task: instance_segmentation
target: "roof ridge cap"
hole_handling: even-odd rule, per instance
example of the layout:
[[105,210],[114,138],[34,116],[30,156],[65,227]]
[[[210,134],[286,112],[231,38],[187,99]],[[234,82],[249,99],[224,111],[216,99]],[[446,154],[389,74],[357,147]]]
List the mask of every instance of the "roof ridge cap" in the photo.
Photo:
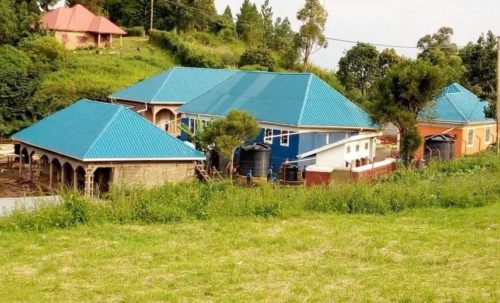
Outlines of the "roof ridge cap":
[[150,102],[153,102],[156,97],[166,84],[169,80],[171,77],[173,73],[176,69],[175,65],[174,68],[173,66],[169,71],[169,73],[167,77],[163,82],[162,84],[158,89],[151,99]]
[[297,125],[300,125],[302,120],[305,108],[305,106],[307,102],[310,90],[311,82],[312,84],[313,75],[309,73],[309,77],[306,90],[304,94],[304,97],[302,101],[302,105],[301,109],[297,123]]
[[119,107],[117,111],[113,114],[112,118],[108,121],[102,130],[89,147],[85,152],[82,157],[82,159],[85,159],[90,150],[96,145],[99,140],[103,135],[112,123],[116,118],[119,113],[120,113],[126,108],[122,106],[120,107]]

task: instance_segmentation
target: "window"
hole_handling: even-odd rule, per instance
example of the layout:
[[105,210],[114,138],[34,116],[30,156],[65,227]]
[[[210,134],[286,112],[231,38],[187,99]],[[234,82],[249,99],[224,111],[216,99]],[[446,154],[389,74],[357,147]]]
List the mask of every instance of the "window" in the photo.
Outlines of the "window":
[[272,139],[273,134],[273,130],[271,129],[267,129],[267,127],[264,131],[264,140],[263,138],[264,143],[271,144],[273,143],[273,137]]
[[189,129],[191,132],[191,133],[195,134],[196,132],[196,124],[197,124],[195,119],[191,119],[190,117],[189,122]]
[[367,143],[369,142],[365,143],[365,150],[368,150],[369,148],[369,143]]
[[346,152],[348,155],[351,151],[351,146],[347,146]]
[[281,130],[280,145],[283,146],[289,146],[289,131],[283,130],[282,132]]
[[472,146],[474,143],[474,131],[473,129],[469,129],[468,131],[467,140],[467,144],[468,146]]
[[359,152],[360,150],[360,146],[358,143],[356,146],[356,152]]
[[491,137],[491,127],[490,129],[489,127],[485,129],[485,143],[490,143],[492,138]]

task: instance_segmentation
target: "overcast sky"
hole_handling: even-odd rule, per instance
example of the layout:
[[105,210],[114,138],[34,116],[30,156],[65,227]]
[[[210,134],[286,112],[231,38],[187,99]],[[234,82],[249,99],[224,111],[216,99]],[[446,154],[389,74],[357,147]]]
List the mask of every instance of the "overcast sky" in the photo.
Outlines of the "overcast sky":
[[[441,26],[450,26],[455,30],[454,42],[461,46],[470,41],[476,41],[481,33],[491,30],[496,34],[500,34],[500,0],[323,0],[329,15],[325,35],[331,37],[366,42],[415,46],[419,38],[428,34],[436,32]],[[345,51],[352,47],[352,44],[330,41],[327,49],[320,51],[314,55],[313,62],[330,69],[336,69],[338,61]],[[296,18],[296,13],[304,4],[305,0],[270,0],[275,16],[288,16],[297,31],[300,25]],[[243,0],[215,0],[218,11],[222,12],[227,5],[231,6],[234,16],[238,12]],[[414,50],[395,49],[401,54],[414,57],[418,51]],[[260,6],[265,0],[253,0]]]

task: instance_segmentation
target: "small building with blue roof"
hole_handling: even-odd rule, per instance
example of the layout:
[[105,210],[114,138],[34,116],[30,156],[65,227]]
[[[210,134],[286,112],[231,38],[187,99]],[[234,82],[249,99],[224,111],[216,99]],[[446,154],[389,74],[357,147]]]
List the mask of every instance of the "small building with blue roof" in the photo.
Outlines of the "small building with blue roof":
[[486,111],[488,107],[488,102],[484,101],[461,85],[456,82],[444,88],[431,107],[425,110],[419,115],[417,128],[419,133],[424,140],[422,146],[416,151],[416,159],[422,159],[427,149],[425,141],[430,139],[434,136],[446,135],[454,139],[454,156],[457,157],[467,154],[472,154],[478,152],[487,148],[496,141],[496,120],[486,117]]
[[[139,184],[148,187],[162,184],[166,182],[177,182],[194,177],[194,162],[204,160],[205,155],[160,129],[136,113],[122,105],[99,102],[83,99],[14,134],[13,138],[20,142],[22,162],[28,164],[29,177],[34,178],[51,186],[65,186],[83,191],[88,195],[106,191],[111,183]],[[19,165],[21,173],[23,165]]]

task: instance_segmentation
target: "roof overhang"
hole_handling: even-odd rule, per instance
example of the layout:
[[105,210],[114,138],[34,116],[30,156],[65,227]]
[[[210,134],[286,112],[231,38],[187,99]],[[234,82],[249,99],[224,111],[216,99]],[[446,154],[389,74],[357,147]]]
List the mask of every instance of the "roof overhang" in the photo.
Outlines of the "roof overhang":
[[143,100],[127,99],[111,95],[107,97],[116,102],[122,101],[126,102],[139,103],[143,104],[160,105],[183,105],[187,103],[188,102],[182,101],[161,101]]
[[13,137],[12,138],[23,144],[32,146],[38,149],[45,150],[54,154],[56,154],[79,161],[87,163],[88,162],[139,162],[143,161],[143,162],[166,161],[201,161],[206,159],[206,156],[194,157],[184,157],[162,158],[161,157],[155,158],[84,158],[72,155],[67,154],[50,148],[39,146],[35,144]]
[[479,121],[465,122],[457,121],[437,120],[419,120],[418,119],[417,124],[422,125],[428,125],[432,126],[439,125],[445,125],[450,126],[448,125],[459,126],[469,126],[484,125],[488,125],[490,124],[495,125],[496,121],[492,119],[491,120]]
[[[360,131],[366,130],[371,131],[376,131],[380,129],[376,127],[347,126],[327,125],[301,125],[282,123],[270,121],[260,120],[256,119],[261,127],[268,128],[278,127],[281,129],[286,129],[299,131],[300,130],[307,130],[308,132],[315,131],[323,131],[327,130],[336,131],[347,131],[351,130]],[[223,118],[226,116],[218,115],[204,114],[188,112],[184,112],[180,111],[188,118],[198,118],[202,117],[207,118]]]

